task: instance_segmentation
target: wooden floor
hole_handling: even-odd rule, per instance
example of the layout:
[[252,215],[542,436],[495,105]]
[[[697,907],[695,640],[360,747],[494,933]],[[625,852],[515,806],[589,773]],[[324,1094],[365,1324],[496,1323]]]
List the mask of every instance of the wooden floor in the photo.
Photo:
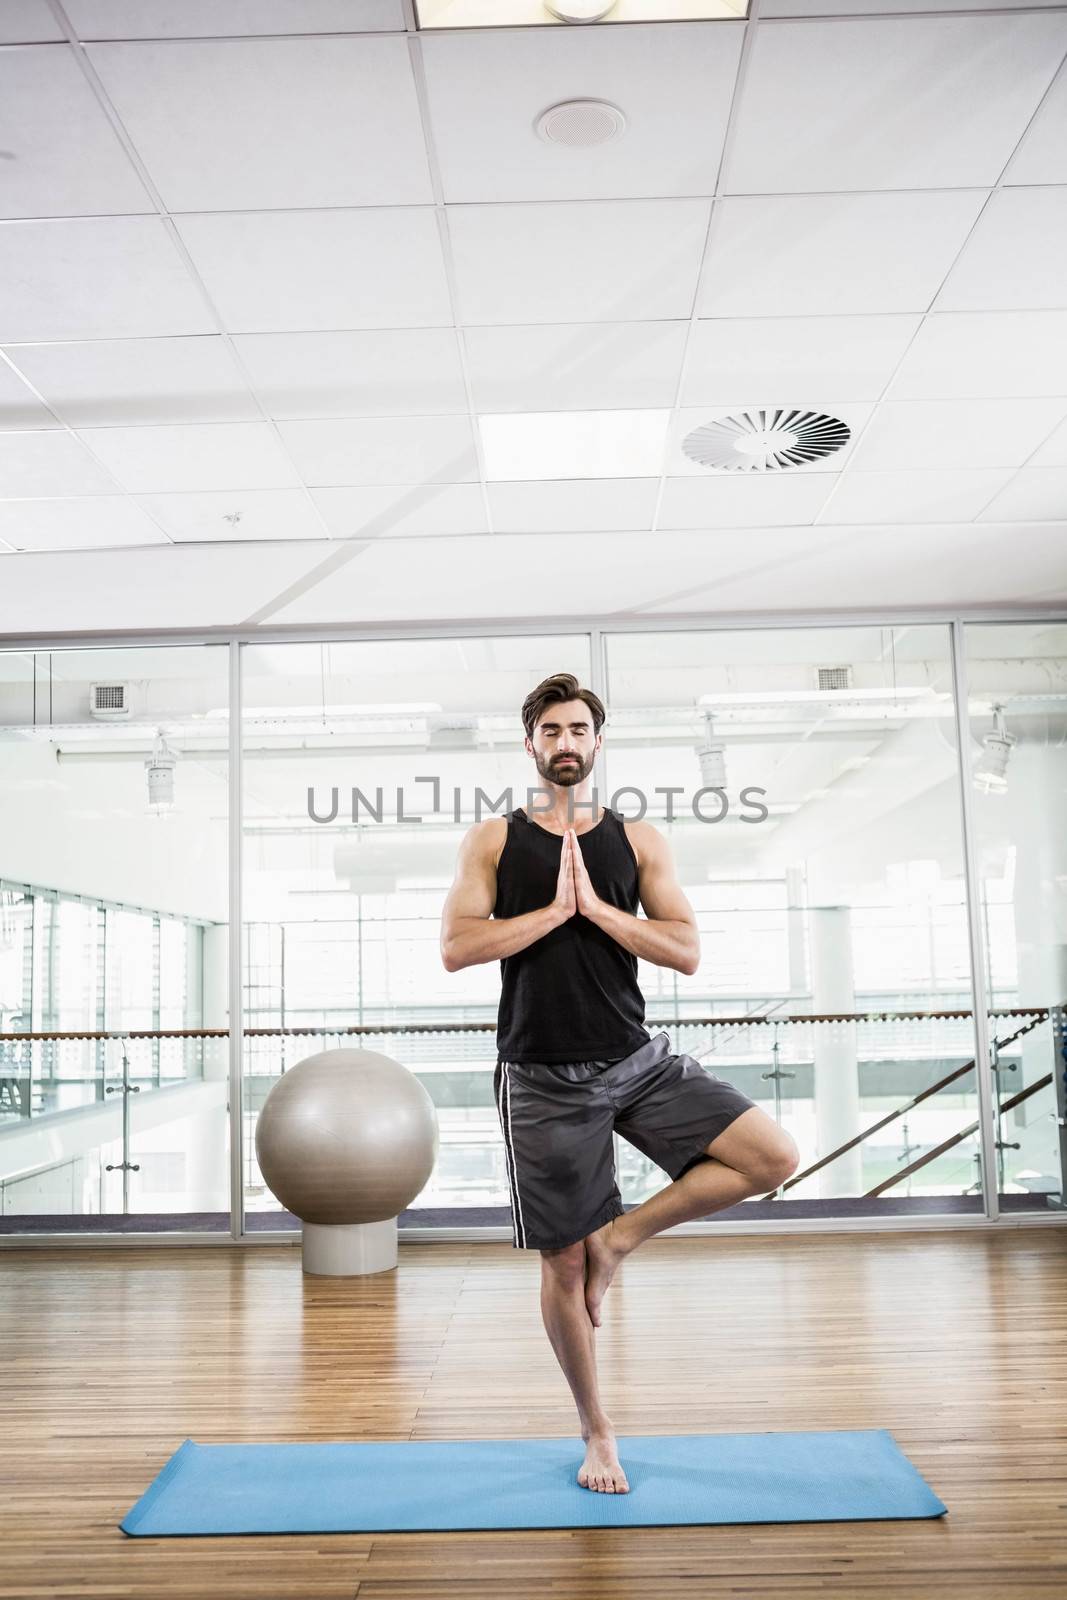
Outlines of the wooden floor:
[[183,1439],[226,1441],[575,1436],[575,1469],[582,1458],[573,1405],[539,1319],[539,1256],[503,1245],[402,1245],[397,1272],[346,1281],[304,1277],[294,1247],[8,1250],[0,1253],[1,1597],[153,1597],[400,1600],[474,1596],[523,1600],[741,1595],[767,1600],[826,1594],[916,1600],[1061,1600],[1067,1592],[1067,1228],[652,1240],[626,1261],[608,1294],[598,1344],[603,1393],[625,1457],[625,1434],[886,1428],[950,1510],[936,1520],[498,1532],[128,1539],[116,1525]]

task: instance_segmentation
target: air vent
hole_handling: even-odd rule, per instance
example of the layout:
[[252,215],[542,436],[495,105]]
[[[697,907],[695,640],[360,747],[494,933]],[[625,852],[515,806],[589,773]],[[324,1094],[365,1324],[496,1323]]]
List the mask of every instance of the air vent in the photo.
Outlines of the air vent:
[[702,425],[687,435],[682,442],[683,453],[691,460],[704,467],[742,472],[766,472],[786,469],[827,457],[843,447],[850,438],[850,428],[838,419],[815,412],[779,408],[744,411]]
[[603,145],[621,137],[626,127],[626,118],[619,108],[609,103],[596,100],[573,100],[554,105],[544,112],[535,123],[535,129],[541,139],[550,144],[577,149],[590,148]]
[[822,691],[845,690],[851,688],[851,669],[847,666],[838,666],[834,667],[818,667],[818,689]]
[[90,686],[90,714],[94,717],[102,719],[112,719],[128,717],[130,713],[128,693],[128,685],[123,683],[95,683]]

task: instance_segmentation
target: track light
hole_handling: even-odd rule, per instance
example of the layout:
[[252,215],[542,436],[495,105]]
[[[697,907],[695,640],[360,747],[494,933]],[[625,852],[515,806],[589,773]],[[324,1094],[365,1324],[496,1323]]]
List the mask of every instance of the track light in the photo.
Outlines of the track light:
[[177,757],[167,744],[161,730],[157,735],[151,757],[144,762],[147,778],[149,809],[151,813],[159,815],[169,811],[174,804],[174,773]]
[[1013,747],[1018,740],[1005,729],[1002,705],[993,705],[994,729],[984,736],[982,742],[983,747],[973,768],[972,780],[976,788],[985,793],[1004,793],[1007,787],[1007,769]]
[[704,787],[722,789],[726,787],[725,745],[714,737],[714,722],[711,713],[705,712],[705,735],[703,745],[697,750],[701,774],[701,781]]

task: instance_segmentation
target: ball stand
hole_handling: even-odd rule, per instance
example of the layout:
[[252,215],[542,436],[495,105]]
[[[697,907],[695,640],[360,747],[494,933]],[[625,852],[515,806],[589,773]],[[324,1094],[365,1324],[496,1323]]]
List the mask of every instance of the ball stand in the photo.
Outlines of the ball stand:
[[372,1274],[395,1269],[398,1263],[398,1223],[395,1217],[380,1221],[346,1224],[321,1224],[303,1223],[302,1268],[305,1274],[348,1276]]

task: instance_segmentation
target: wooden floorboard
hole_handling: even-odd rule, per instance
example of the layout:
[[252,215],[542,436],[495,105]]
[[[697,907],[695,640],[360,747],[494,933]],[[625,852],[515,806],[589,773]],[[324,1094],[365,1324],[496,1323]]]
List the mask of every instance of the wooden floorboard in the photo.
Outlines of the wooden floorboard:
[[576,1470],[582,1456],[573,1405],[540,1321],[538,1255],[505,1245],[403,1244],[398,1271],[357,1280],[303,1277],[298,1249],[25,1249],[0,1252],[0,1403],[5,1447],[0,1462],[0,1599],[301,1600],[431,1600],[432,1596],[559,1600],[752,1596],[772,1600],[828,1594],[886,1600],[1062,1600],[1067,1593],[1067,1229],[653,1239],[625,1262],[608,1294],[598,1344],[603,1397],[618,1430],[625,1465],[625,1434],[886,1428],[950,1510],[935,1521],[129,1540],[116,1525],[181,1442],[574,1436]]

